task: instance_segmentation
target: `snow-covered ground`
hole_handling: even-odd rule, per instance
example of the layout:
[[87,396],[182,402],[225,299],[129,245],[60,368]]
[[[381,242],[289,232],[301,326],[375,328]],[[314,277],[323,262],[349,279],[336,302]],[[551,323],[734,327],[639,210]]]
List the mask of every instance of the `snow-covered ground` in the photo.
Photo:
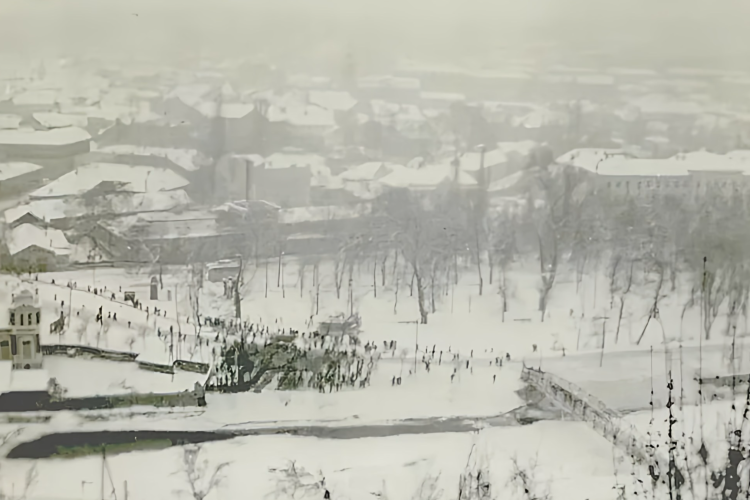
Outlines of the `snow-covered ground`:
[[[364,264],[353,272],[351,294],[346,275],[337,298],[333,262],[320,263],[321,293],[317,298],[309,262],[302,281],[299,261],[285,257],[280,278],[276,261],[247,267],[242,304],[243,319],[278,329],[307,331],[311,314],[316,323],[333,313],[355,310],[362,316],[362,343],[374,343],[381,355],[369,388],[321,394],[313,391],[208,394],[206,409],[146,412],[143,408],[113,413],[105,421],[58,415],[49,424],[27,424],[28,437],[68,430],[142,429],[183,430],[239,429],[267,425],[351,425],[385,423],[403,419],[458,417],[477,418],[502,414],[523,404],[517,394],[521,361],[566,378],[620,410],[647,409],[653,380],[655,405],[664,404],[668,371],[678,387],[683,379],[686,409],[697,389],[692,380],[700,366],[705,374],[729,374],[725,323],[720,314],[700,360],[697,345],[700,328],[698,309],[690,309],[682,316],[688,285],[679,281],[674,291],[667,286],[659,307],[660,319],[652,322],[638,345],[652,302],[652,289],[647,285],[628,295],[617,340],[618,299],[611,302],[605,273],[582,279],[581,283],[561,275],[551,294],[548,314],[542,323],[537,310],[538,278],[531,267],[512,271],[508,310],[503,321],[501,296],[485,274],[484,294],[480,297],[475,273],[465,271],[457,284],[437,293],[428,325],[418,325],[417,297],[409,295],[408,276],[400,275],[398,291],[389,262],[384,287],[381,274]],[[446,492],[454,492],[472,442],[469,434],[432,434],[339,441],[277,436],[244,438],[204,446],[212,461],[232,461],[225,490],[217,491],[213,498],[234,498],[237,491],[254,491],[252,498],[262,498],[275,487],[267,468],[291,458],[310,470],[322,470],[336,498],[368,498],[385,483],[390,498],[410,498],[427,472],[442,472],[440,482]],[[43,330],[43,343],[83,344],[139,353],[139,359],[164,363],[180,358],[208,361],[216,332],[211,328],[202,328],[211,345],[193,351],[195,327],[188,299],[188,274],[186,268],[164,268],[163,301],[148,301],[149,279],[157,272],[102,269],[40,275],[37,284],[44,307],[44,321],[49,323],[72,303],[72,327],[61,337]],[[540,474],[552,477],[553,498],[616,498],[612,447],[583,423],[543,422],[523,427],[493,428],[482,431],[491,451],[493,474],[509,474],[509,457],[517,453],[526,460],[538,454]],[[136,452],[110,458],[110,467],[128,477],[117,478],[118,495],[127,479],[129,498],[169,496],[179,487],[179,448],[156,452]],[[99,494],[96,458],[39,461],[39,484],[29,499],[50,496],[85,498]],[[234,313],[232,301],[222,297],[222,284],[205,282],[200,298],[202,315],[229,319]],[[132,375],[116,373],[124,363],[101,362],[101,381],[91,382],[70,374],[70,386],[111,393],[112,383]],[[749,367],[744,351],[744,317],[739,320],[736,345],[737,373]],[[171,358],[166,340],[155,333],[179,328],[181,332],[188,334]],[[118,316],[105,333],[91,320],[99,307]],[[112,290],[121,302],[121,291],[135,291],[144,310],[109,300]],[[18,485],[28,464],[14,461],[5,467]],[[419,359],[434,348],[442,363],[433,362],[429,374]],[[87,293],[88,285],[109,288],[104,297]],[[513,359],[501,368],[494,366],[494,359],[509,353]],[[167,316],[146,315],[145,307],[165,309]],[[627,416],[643,431],[640,411]],[[61,476],[60,491],[43,489]],[[383,342],[398,341],[396,351],[384,350]],[[506,488],[506,477],[493,482],[496,488]],[[77,291],[64,288],[67,281],[77,281]],[[168,478],[149,491],[157,476]],[[420,352],[414,374],[415,346]],[[49,358],[53,365],[71,360]],[[393,378],[401,376],[401,385],[392,386]],[[0,295],[15,289],[12,282]]]
[[[466,433],[401,436],[375,439],[333,440],[281,436],[240,438],[226,442],[204,444],[201,456],[209,461],[208,474],[221,463],[229,464],[223,471],[226,481],[208,498],[229,499],[242,497],[255,499],[274,498],[280,485],[269,468],[283,467],[291,460],[296,461],[296,467],[306,469],[316,481],[325,478],[326,487],[336,499],[366,499],[378,493],[387,493],[388,499],[412,499],[422,482],[429,476],[438,476],[437,481],[446,498],[456,498],[460,473],[464,472],[472,446],[476,444],[486,458],[494,492],[500,498],[523,498],[510,483],[513,459],[536,475],[540,489],[547,487],[555,500],[594,498],[605,500],[616,498],[615,450],[581,422],[546,422],[523,427],[486,429],[477,437]],[[126,481],[128,499],[176,498],[188,488],[183,470],[181,449],[174,448],[159,451],[137,452],[108,457],[104,488],[107,499],[114,488],[118,497],[123,497]],[[28,498],[100,499],[102,462],[100,456],[64,460],[54,459],[35,461],[38,480],[29,490]],[[6,490],[22,491],[25,475],[33,463],[25,460],[14,460],[4,465],[2,484]],[[297,496],[281,495],[276,498],[323,498],[322,490],[303,497],[301,490]]]

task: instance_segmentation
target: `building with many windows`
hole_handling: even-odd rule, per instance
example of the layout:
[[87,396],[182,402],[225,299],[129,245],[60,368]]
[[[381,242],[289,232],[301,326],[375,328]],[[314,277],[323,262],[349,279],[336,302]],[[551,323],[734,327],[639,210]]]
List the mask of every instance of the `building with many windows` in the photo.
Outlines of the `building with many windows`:
[[556,163],[575,167],[590,173],[594,189],[601,193],[609,193],[613,196],[632,197],[647,197],[657,194],[669,194],[688,198],[704,196],[707,192],[730,195],[734,193],[747,192],[750,187],[750,153],[746,155],[738,151],[723,155],[702,151],[682,153],[666,159],[654,159],[638,158],[618,152],[609,151],[601,154],[587,153],[583,156],[594,158],[595,161],[576,162],[569,153],[559,158]]

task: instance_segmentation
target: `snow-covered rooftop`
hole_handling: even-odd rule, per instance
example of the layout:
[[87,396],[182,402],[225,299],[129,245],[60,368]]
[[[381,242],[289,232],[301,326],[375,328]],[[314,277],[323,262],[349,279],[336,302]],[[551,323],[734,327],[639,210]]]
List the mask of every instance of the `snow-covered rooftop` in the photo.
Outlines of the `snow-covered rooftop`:
[[[184,190],[174,190],[172,191],[141,193],[116,193],[102,197],[102,205],[108,207],[113,213],[122,214],[138,212],[165,211],[188,206],[193,202]],[[4,212],[5,223],[11,224],[27,213],[48,222],[66,218],[80,217],[88,214],[90,210],[81,199],[69,199],[52,198],[46,199],[33,200],[28,203],[10,208]]]
[[55,104],[58,98],[58,92],[54,90],[35,90],[31,89],[15,95],[12,100],[13,104],[18,106],[29,105],[41,105],[50,106]]
[[[472,151],[465,153],[459,158],[461,170],[470,172],[479,170],[482,163],[481,153]],[[490,167],[501,164],[507,163],[508,159],[505,153],[502,149],[493,149],[495,150],[486,151],[484,157],[484,167]],[[445,162],[450,165],[451,159]]]
[[514,186],[519,183],[524,176],[525,172],[522,170],[517,172],[492,182],[490,184],[488,187],[488,192],[496,192],[505,190],[510,188]]
[[10,162],[8,163],[0,163],[0,182],[42,169],[42,166],[25,162]]
[[280,168],[299,167],[306,166],[312,169],[325,166],[326,161],[322,156],[311,154],[279,153],[275,153],[265,158],[265,164],[266,168],[271,168],[276,169]]
[[0,130],[11,129],[15,129],[19,128],[22,118],[21,116],[12,114],[0,114]]
[[[254,104],[244,103],[239,103],[223,102],[221,104],[220,117],[227,119],[238,119],[243,118],[251,113],[255,108]],[[218,103],[209,101],[204,101],[194,105],[195,109],[208,118],[212,118],[217,116],[217,111]]]
[[51,252],[57,255],[68,255],[71,250],[70,245],[62,231],[50,228],[43,229],[31,224],[21,224],[10,231],[7,240],[8,249],[11,256],[15,255],[28,247],[35,246]]
[[197,150],[131,145],[111,145],[113,146],[97,147],[93,150],[116,155],[157,156],[166,158],[187,171],[196,171],[200,167],[194,163],[199,154]]
[[43,126],[51,129],[55,128],[72,127],[80,127],[82,128],[87,126],[88,121],[86,116],[68,114],[54,113],[34,113],[33,118]]
[[426,100],[434,101],[457,102],[465,101],[466,99],[465,95],[457,93],[437,92],[420,92],[420,98]]
[[[426,166],[419,169],[409,169],[397,170],[377,181],[381,184],[389,187],[400,188],[423,189],[429,189],[434,188],[443,183],[448,181],[453,182],[455,178],[455,168],[451,165],[443,164]],[[458,179],[458,185],[465,187],[477,186],[477,181],[465,172],[459,170]]]
[[385,162],[367,162],[351,168],[341,174],[340,178],[345,181],[373,181],[379,176],[383,176],[383,174],[387,174],[399,169],[406,169],[403,165]]
[[667,159],[643,159],[620,156],[611,157],[602,161],[593,171],[601,175],[624,176],[630,175],[635,176],[687,176],[695,172],[733,172],[745,175],[750,175],[750,160],[726,155],[720,155],[705,151],[696,151],[689,153],[682,153]]
[[349,92],[341,91],[310,90],[308,96],[309,102],[322,108],[335,111],[347,111],[353,108],[358,102]]
[[34,198],[57,197],[80,195],[92,189],[102,182],[123,183],[121,191],[134,192],[151,192],[175,190],[186,186],[190,183],[172,170],[147,166],[134,166],[106,163],[93,163],[78,168],[74,171],[64,175],[51,183],[33,192],[30,196]]
[[280,107],[281,106],[271,105],[268,110],[267,119],[272,122],[286,122],[292,125],[302,127],[321,127],[334,128],[336,123],[333,111],[314,105],[296,105]]
[[12,370],[10,374],[10,382],[7,388],[7,392],[35,392],[39,391],[46,392],[47,390],[50,377],[48,373],[45,369],[34,369],[32,370]]
[[44,131],[38,131],[33,129],[13,130],[0,130],[0,144],[5,145],[47,145],[54,146],[67,145],[91,140],[91,136],[88,132],[80,128],[74,127],[61,128]]
[[198,84],[194,85],[190,85],[178,86],[168,93],[166,94],[165,99],[178,99],[189,106],[193,107],[199,105],[205,95],[212,91],[213,87],[207,84]]
[[560,156],[556,159],[556,163],[563,165],[567,165],[580,168],[591,171],[595,171],[598,164],[606,159],[615,156],[627,156],[627,153],[621,149],[584,148],[572,150]]

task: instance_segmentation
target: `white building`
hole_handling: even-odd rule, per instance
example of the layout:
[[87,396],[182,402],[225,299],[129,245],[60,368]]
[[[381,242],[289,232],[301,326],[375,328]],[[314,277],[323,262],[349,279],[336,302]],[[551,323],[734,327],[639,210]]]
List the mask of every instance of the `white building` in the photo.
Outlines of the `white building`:
[[[702,196],[708,193],[729,195],[735,192],[744,192],[750,188],[750,156],[746,156],[736,151],[729,155],[721,155],[703,151],[679,154],[667,159],[646,159],[630,157],[617,152],[610,151],[602,154],[580,154],[574,158],[569,154],[557,159],[558,164],[576,167],[591,173],[598,191],[620,196],[648,196],[658,193],[684,197]],[[585,157],[590,161],[579,161]]]
[[9,311],[9,327],[0,328],[0,361],[12,361],[12,369],[42,369],[43,357],[41,350],[40,337],[41,308],[29,290],[24,290],[14,296]]

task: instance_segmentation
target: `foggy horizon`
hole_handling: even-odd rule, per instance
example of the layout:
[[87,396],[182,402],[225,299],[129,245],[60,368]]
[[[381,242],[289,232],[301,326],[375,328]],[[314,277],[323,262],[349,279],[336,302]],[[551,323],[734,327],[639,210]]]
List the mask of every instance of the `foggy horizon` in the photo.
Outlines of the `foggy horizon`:
[[[270,56],[279,63],[309,60],[333,64],[348,50],[366,65],[368,60],[387,65],[400,58],[477,63],[493,68],[507,63],[507,59],[548,57],[556,62],[581,59],[586,51],[604,51],[611,65],[673,66],[688,65],[723,68],[741,68],[748,64],[748,36],[742,19],[750,17],[748,4],[734,1],[717,4],[698,1],[618,2],[611,0],[534,0],[525,2],[476,0],[464,2],[410,0],[402,3],[394,0],[345,2],[340,0],[321,2],[286,0],[273,2],[228,0],[208,3],[200,0],[148,2],[144,1],[42,0],[29,2],[5,1],[0,11],[6,26],[0,38],[5,53],[29,56],[81,57],[106,55],[114,60],[144,58],[161,61],[183,56],[215,58]],[[552,47],[531,52],[531,47],[542,44]],[[560,59],[554,46],[568,52]]]

